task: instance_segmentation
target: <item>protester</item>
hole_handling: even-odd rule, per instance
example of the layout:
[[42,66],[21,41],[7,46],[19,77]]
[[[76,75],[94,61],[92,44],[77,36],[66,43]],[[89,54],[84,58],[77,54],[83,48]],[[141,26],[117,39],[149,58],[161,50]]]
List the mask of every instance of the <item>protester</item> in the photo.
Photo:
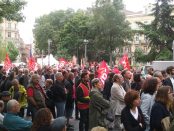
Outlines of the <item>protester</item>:
[[1,94],[1,99],[4,103],[4,108],[3,113],[6,113],[7,111],[7,104],[10,99],[11,101],[11,95],[9,91],[3,91]]
[[57,117],[65,116],[64,115],[65,110],[66,98],[66,90],[65,85],[63,79],[64,81],[64,78],[61,72],[58,72],[56,75],[56,80],[52,88],[51,89],[52,93],[53,91],[53,97],[55,104],[57,112]]
[[79,127],[79,131],[84,131],[84,127],[85,129],[85,131],[88,131],[89,127],[89,104],[90,100],[89,95],[90,87],[88,81],[89,83],[89,74],[87,72],[83,72],[81,75],[81,82],[78,87],[77,90],[77,99],[78,103],[77,105],[80,112],[80,118]]
[[52,113],[54,119],[55,118],[56,118],[55,108],[55,104],[53,98],[53,91],[52,93],[51,89],[53,85],[53,80],[51,79],[46,79],[45,84],[45,91],[47,96],[46,100],[46,104],[47,108],[49,108]]
[[123,87],[126,92],[130,90],[131,88],[131,81],[130,80],[132,76],[132,73],[128,70],[123,70],[121,74],[123,76],[124,80],[122,84]]
[[30,121],[25,120],[22,118],[18,116],[17,115],[17,114],[20,110],[20,106],[18,102],[16,100],[12,99],[13,100],[9,100],[7,104],[7,113],[6,113],[3,121],[3,125],[9,130],[7,131],[30,131],[32,124],[32,122]]
[[51,123],[53,118],[52,114],[48,108],[41,108],[43,109],[39,109],[36,113],[33,123],[31,130],[32,131],[51,131]]
[[140,108],[139,109],[140,103],[140,97],[138,92],[133,90],[129,91],[128,91],[125,96],[124,99],[126,106],[122,111],[121,114],[121,121],[123,124],[126,131],[145,131],[146,127],[144,120],[144,117]]
[[107,129],[103,127],[98,126],[91,129],[93,130],[90,131],[107,131]]
[[24,109],[26,108],[27,104],[27,96],[26,91],[24,86],[20,85],[17,79],[14,79],[12,82],[12,86],[9,91],[11,94],[12,99],[14,99],[18,101],[20,105],[20,111],[19,116],[23,117],[24,115]]
[[39,85],[39,75],[35,74],[33,75],[32,75],[30,83],[27,89],[27,91],[28,103],[32,113],[32,119],[33,121],[36,111],[39,110],[41,108],[42,108],[46,107],[45,103],[45,99],[46,95],[44,92],[43,88]]
[[74,82],[73,84],[74,75],[71,71],[68,76],[68,79],[64,81],[66,89],[67,89],[67,93],[66,97],[67,95],[66,100],[65,111],[65,115],[67,119],[67,130],[70,129],[72,129],[72,125],[70,125],[69,121],[72,117],[74,106],[73,90]]
[[169,76],[165,79],[163,84],[166,86],[170,86],[171,88],[171,92],[173,92],[174,90],[174,81],[173,83],[174,79],[173,76],[174,78],[174,66],[170,66],[168,67],[167,67],[166,71],[168,75]]
[[111,109],[115,119],[114,120],[113,127],[111,126],[113,129],[114,130],[120,131],[123,129],[120,127],[121,121],[121,112],[122,110],[125,106],[124,97],[126,93],[123,87],[122,88],[123,79],[122,75],[115,74],[113,78],[113,85],[111,89],[111,99],[110,97],[111,105]]
[[0,102],[0,124],[3,124],[4,114],[3,116],[2,112],[4,108],[4,103],[1,99]]
[[77,99],[76,95],[77,97],[76,93],[78,92],[76,92],[78,85],[79,87],[80,82],[80,78],[78,74],[78,70],[76,69],[72,69],[71,72],[74,73],[74,81],[73,79],[74,83],[73,91],[74,89],[73,96],[75,100],[75,117],[78,121],[79,119],[79,111],[77,105]]
[[110,106],[109,101],[104,99],[102,93],[101,94],[101,89],[102,87],[101,82],[98,78],[94,78],[92,81],[92,87],[93,87],[91,91],[89,96],[90,96],[89,113],[89,129],[93,129],[91,128],[98,126],[106,127],[106,122],[105,124],[104,120],[106,116],[107,110]]
[[141,78],[141,74],[140,73],[137,73],[133,74],[133,82],[131,84],[131,89],[133,89],[140,92],[140,91],[142,88],[143,83],[143,79]]
[[107,79],[106,79],[104,84],[103,95],[105,99],[110,100],[111,93],[110,93],[112,85],[113,85],[113,79],[114,73],[112,72],[110,72],[107,77]]
[[51,131],[66,131],[66,125],[67,121],[65,117],[60,117],[56,118],[52,123],[51,126]]
[[168,86],[164,86],[160,88],[159,88],[156,95],[155,100],[155,102],[153,106],[151,111],[150,122],[150,130],[152,131],[154,130],[159,131],[163,131],[162,125],[161,123],[162,119],[168,116],[170,116],[170,111],[169,111],[172,101],[172,99],[170,99],[172,94],[171,92],[171,88]]
[[154,78],[150,79],[146,79],[143,85],[141,97],[141,105],[140,107],[143,113],[146,124],[146,131],[149,131],[150,127],[150,117],[152,106],[153,106],[156,93],[158,87],[158,83],[157,78]]

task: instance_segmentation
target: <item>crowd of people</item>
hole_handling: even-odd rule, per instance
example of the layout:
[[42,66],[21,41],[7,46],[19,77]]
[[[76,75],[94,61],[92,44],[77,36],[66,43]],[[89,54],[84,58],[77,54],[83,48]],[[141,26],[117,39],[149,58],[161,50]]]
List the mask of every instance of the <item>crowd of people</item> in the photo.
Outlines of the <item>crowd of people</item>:
[[[174,91],[174,67],[170,66],[164,71],[155,71],[150,67],[147,74],[143,78],[140,70],[131,70],[133,71],[125,70],[121,71],[121,74],[116,74],[110,72],[104,84],[97,77],[96,73],[87,68],[83,69],[76,68],[68,69],[59,69],[50,67],[40,68],[36,71],[30,71],[26,68],[14,68],[8,73],[2,68],[0,68],[0,128],[4,131],[67,131],[75,130],[73,125],[70,122],[72,118],[79,120],[79,131],[156,131],[163,131],[164,128],[173,129],[172,125],[174,112],[173,89]],[[166,119],[171,123],[171,127],[166,127]],[[75,113],[73,117],[73,112]]]

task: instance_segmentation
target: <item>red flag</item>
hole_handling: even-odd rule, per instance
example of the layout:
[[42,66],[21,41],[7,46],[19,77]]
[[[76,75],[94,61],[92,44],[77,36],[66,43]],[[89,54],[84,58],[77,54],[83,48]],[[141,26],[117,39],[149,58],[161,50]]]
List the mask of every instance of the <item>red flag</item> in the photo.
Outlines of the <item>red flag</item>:
[[29,55],[28,66],[29,70],[30,70],[34,71],[36,66],[35,58],[33,57],[32,52],[32,45],[30,45],[30,50]]
[[116,67],[114,67],[112,71],[112,72],[116,74],[120,74],[120,70]]
[[107,78],[108,72],[109,74],[109,69],[105,61],[103,60],[100,64],[98,70],[97,69],[98,75],[98,77],[101,81],[104,86],[104,83]]
[[122,65],[124,69],[126,69],[130,70],[130,66],[127,54],[124,54],[122,58],[120,59],[119,64],[121,64]]
[[33,70],[31,71],[35,70],[36,63],[34,57],[30,57],[28,62],[28,66],[29,70]]
[[8,55],[8,53],[6,53],[6,56],[4,62],[4,68],[7,72],[12,66],[12,64],[10,59]]
[[62,68],[66,65],[64,64],[67,64],[67,61],[63,58],[61,58],[60,57],[59,62],[58,68]]

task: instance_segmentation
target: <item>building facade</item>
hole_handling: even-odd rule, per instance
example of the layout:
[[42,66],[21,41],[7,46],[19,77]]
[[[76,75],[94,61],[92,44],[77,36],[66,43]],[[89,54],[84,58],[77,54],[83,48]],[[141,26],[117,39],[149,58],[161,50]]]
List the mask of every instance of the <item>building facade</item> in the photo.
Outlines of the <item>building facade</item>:
[[25,49],[25,45],[21,37],[20,36],[18,26],[18,22],[14,21],[9,21],[5,19],[3,19],[3,21],[0,25],[0,33],[2,41],[2,45],[3,43],[5,47],[6,45],[6,43],[11,42],[12,42],[19,51],[19,56],[17,57],[17,61],[19,62],[23,61],[21,62],[25,62],[24,57],[26,53],[24,52],[26,52]]

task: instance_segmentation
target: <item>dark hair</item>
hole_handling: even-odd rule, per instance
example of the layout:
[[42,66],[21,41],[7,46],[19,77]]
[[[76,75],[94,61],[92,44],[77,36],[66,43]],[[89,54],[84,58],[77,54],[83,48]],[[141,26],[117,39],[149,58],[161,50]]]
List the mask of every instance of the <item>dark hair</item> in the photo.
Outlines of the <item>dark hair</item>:
[[36,112],[36,113],[33,123],[31,131],[37,131],[37,130],[40,126],[47,125],[51,125],[52,118],[52,114],[48,108],[42,108],[40,109]]
[[113,76],[116,74],[112,72],[111,71],[108,75],[109,80],[112,81],[113,80]]
[[81,75],[81,80],[83,77],[84,79],[87,74],[88,76],[88,73],[87,72],[83,72]]
[[136,82],[140,82],[141,80],[141,74],[139,73],[135,73],[133,77],[135,83]]
[[134,100],[135,100],[140,97],[139,94],[139,92],[134,90],[131,90],[127,92],[124,98],[124,99],[126,106],[129,106],[127,107],[132,108],[133,106],[133,104]]
[[161,103],[165,105],[166,107],[169,106],[170,100],[170,99],[168,94],[170,90],[170,86],[163,86],[159,88],[156,95],[155,100],[156,101]]
[[123,76],[124,78],[124,76],[128,70],[126,69],[122,71],[121,74]]
[[157,89],[157,87],[158,83],[157,78],[153,78],[149,79],[146,79],[143,84],[143,87],[142,88],[144,93],[148,93],[152,95],[154,94],[154,93]]
[[166,71],[168,75],[169,74],[170,74],[174,68],[174,66],[171,66],[167,67]]
[[90,80],[94,79],[95,77],[94,73],[90,73],[89,76]]

